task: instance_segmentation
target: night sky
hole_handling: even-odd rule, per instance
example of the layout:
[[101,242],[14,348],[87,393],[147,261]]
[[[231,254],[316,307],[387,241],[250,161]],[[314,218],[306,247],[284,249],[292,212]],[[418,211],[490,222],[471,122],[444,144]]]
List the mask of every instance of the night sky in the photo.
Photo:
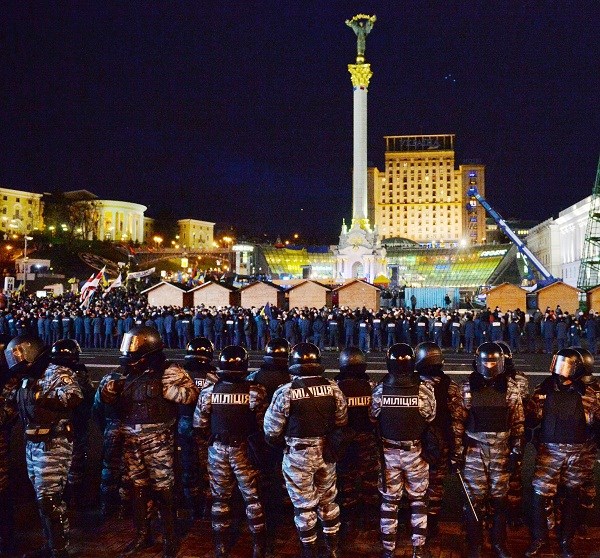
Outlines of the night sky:
[[204,2],[12,2],[2,7],[1,36],[0,184],[5,187],[41,192],[87,189],[103,198],[133,201],[147,205],[150,217],[165,209],[182,218],[195,218],[231,224],[256,234],[300,233],[302,238],[335,243],[343,217],[351,218],[352,90],[347,64],[355,60],[356,36],[343,22],[357,13],[376,14],[378,19],[367,40],[366,57],[374,73],[369,90],[369,160],[383,169],[384,135],[456,133],[457,161],[478,159],[487,166],[487,198],[506,217],[543,220],[591,193],[600,151],[600,89],[599,4],[593,1],[429,2],[282,1]]

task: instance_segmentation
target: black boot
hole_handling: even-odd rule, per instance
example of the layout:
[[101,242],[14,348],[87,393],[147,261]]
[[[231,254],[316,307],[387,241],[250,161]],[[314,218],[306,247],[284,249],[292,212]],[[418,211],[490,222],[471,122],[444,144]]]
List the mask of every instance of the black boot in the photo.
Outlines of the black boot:
[[541,556],[547,543],[548,535],[547,513],[546,508],[547,505],[546,498],[535,492],[534,491],[532,501],[531,534],[532,541],[529,547],[525,552],[525,556],[529,558]]
[[175,558],[178,550],[178,543],[176,533],[176,525],[173,492],[170,488],[163,490],[157,490],[154,492],[157,502],[163,526],[163,558]]
[[438,514],[429,514],[427,521],[427,539],[429,540],[435,538],[439,533],[439,519]]
[[318,558],[317,545],[315,541],[311,543],[302,543],[301,558]]
[[266,531],[264,529],[256,533],[253,533],[253,553],[252,558],[265,558],[266,554]]
[[67,548],[68,544],[66,529],[66,523],[67,519],[61,506],[62,502],[60,493],[50,496],[44,496],[38,499],[38,505],[39,511],[47,541],[48,556],[51,558],[64,558],[68,557],[68,552]]
[[229,550],[227,545],[228,537],[228,531],[218,531],[213,529],[213,536],[214,546],[215,558],[229,558]]
[[575,558],[575,553],[572,546],[580,515],[574,511],[579,509],[579,490],[567,488],[563,502],[562,515],[561,530],[559,542],[561,551],[562,558]]
[[142,487],[134,486],[132,491],[133,499],[132,501],[134,521],[137,533],[135,538],[126,547],[120,556],[126,556],[143,550],[152,546],[153,543],[150,526],[149,509],[149,495],[147,487]]
[[10,494],[9,490],[0,491],[0,502],[3,502],[0,506],[0,557],[11,555],[14,551],[14,508],[12,496]]
[[341,556],[339,552],[339,538],[337,533],[332,534],[325,534],[324,539],[325,537],[325,542],[327,550],[327,558],[338,558]]
[[[481,522],[477,522],[470,511],[465,510],[465,523],[467,536],[468,554],[468,558],[481,558],[483,538],[483,531]],[[481,514],[478,510],[478,515],[481,519]]]
[[392,550],[388,549],[384,549],[381,554],[381,558],[393,558],[395,555],[395,549]]
[[511,558],[511,554],[506,547],[506,500],[502,498],[493,498],[491,501],[491,505],[493,514],[491,534],[491,540],[492,550],[497,558]]

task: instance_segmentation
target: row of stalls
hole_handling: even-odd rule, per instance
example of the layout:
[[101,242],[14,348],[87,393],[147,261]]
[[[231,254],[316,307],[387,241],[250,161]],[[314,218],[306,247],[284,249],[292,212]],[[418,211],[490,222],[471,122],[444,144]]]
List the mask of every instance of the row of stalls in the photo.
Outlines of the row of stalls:
[[311,280],[300,280],[289,282],[279,282],[259,281],[239,288],[235,288],[214,282],[207,282],[187,290],[180,285],[168,282],[161,282],[143,291],[148,296],[148,305],[158,307],[173,306],[192,308],[198,306],[213,307],[236,306],[244,308],[261,307],[267,304],[281,308],[317,308],[339,306],[353,308],[366,308],[377,312],[380,307],[380,288],[374,285],[358,279],[352,279],[341,285],[330,286]]

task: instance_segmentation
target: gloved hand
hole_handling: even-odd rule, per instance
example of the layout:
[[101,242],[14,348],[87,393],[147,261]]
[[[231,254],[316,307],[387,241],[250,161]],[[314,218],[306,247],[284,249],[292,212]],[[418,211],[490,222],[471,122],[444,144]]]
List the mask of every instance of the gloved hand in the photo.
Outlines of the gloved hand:
[[450,459],[450,473],[455,474],[462,470],[465,464],[465,460],[462,454],[453,455]]
[[514,472],[519,466],[522,461],[522,454],[521,449],[517,447],[513,447],[509,455],[508,462],[508,469],[510,473]]
[[120,395],[124,388],[125,384],[125,379],[110,379],[105,383],[103,390],[103,394],[114,397]]

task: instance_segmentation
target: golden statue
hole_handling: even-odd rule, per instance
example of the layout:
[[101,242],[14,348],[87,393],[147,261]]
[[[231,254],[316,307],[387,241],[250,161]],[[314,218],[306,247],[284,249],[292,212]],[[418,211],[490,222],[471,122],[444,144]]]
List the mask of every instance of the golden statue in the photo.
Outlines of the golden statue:
[[363,14],[359,14],[350,19],[345,21],[346,25],[352,28],[357,36],[357,54],[356,63],[360,64],[364,63],[364,57],[366,42],[366,37],[370,32],[376,19],[376,15],[370,16]]

